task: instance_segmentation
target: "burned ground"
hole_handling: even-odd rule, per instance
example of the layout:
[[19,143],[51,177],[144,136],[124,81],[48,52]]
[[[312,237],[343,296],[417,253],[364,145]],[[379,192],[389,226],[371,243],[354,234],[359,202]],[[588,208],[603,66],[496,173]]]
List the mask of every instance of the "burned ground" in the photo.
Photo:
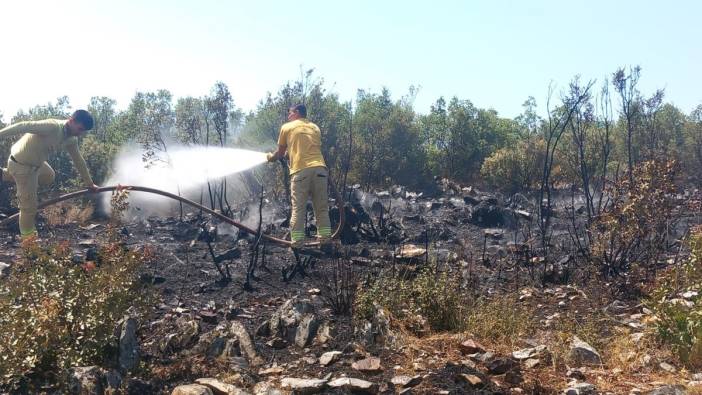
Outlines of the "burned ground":
[[[119,232],[122,243],[136,249],[148,245],[156,247],[156,258],[143,269],[142,280],[151,284],[156,297],[149,316],[140,321],[137,334],[142,364],[123,380],[123,388],[132,393],[171,393],[175,387],[209,376],[252,393],[277,393],[270,388],[295,388],[288,378],[323,379],[320,389],[310,382],[300,383],[299,392],[345,393],[349,391],[392,393],[558,393],[567,388],[588,394],[590,384],[602,393],[642,393],[692,379],[665,348],[657,350],[649,328],[650,312],[641,302],[651,282],[631,282],[636,290],[625,291],[603,280],[559,247],[569,241],[566,203],[556,207],[552,258],[546,260],[535,246],[534,206],[520,194],[510,199],[445,183],[433,194],[416,194],[399,187],[372,194],[354,190],[346,210],[347,226],[334,254],[293,255],[290,250],[270,244],[259,245],[256,269],[246,282],[256,239],[191,212],[181,221],[178,217],[123,221]],[[459,280],[466,297],[486,309],[470,317],[484,321],[462,331],[439,332],[428,329],[424,317],[396,319],[380,307],[367,322],[351,315],[351,295],[386,272],[415,276],[427,266]],[[48,242],[67,240],[73,245],[76,263],[95,259],[94,252],[108,224],[103,220],[46,227],[42,232]],[[572,336],[576,335],[600,352],[595,363],[574,362]],[[0,235],[0,261],[11,263],[21,255],[18,242],[6,231]],[[332,388],[331,383],[345,377],[365,380],[373,386],[364,390],[358,383]],[[280,226],[284,215],[263,229],[282,237],[287,229]],[[239,322],[252,339],[254,354],[247,351],[246,338],[236,334]],[[497,332],[518,328],[523,334],[508,339]],[[524,312],[511,322],[506,317],[512,309]],[[222,278],[228,267],[231,279]]]

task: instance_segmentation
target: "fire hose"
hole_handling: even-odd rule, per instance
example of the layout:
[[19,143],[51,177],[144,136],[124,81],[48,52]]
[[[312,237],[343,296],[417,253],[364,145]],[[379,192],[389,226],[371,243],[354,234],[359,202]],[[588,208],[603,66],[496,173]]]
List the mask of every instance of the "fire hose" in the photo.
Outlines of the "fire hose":
[[[94,190],[86,189],[73,192],[43,202],[38,205],[38,209],[40,209],[68,200],[87,195],[98,193],[112,192],[118,190],[125,190],[149,193],[159,195],[173,199],[206,212],[224,222],[232,225],[243,231],[254,235],[258,234],[257,230],[248,227],[222,214],[203,205],[178,195],[161,190],[140,186],[108,186],[98,188]],[[344,205],[342,197],[331,182],[330,186],[334,195],[339,213],[339,221],[337,227],[333,233],[331,238],[338,238],[344,225]],[[292,242],[266,234],[261,234],[262,239],[285,247],[290,247]],[[20,213],[16,213],[0,222],[0,227],[3,227],[18,219]],[[305,246],[317,246],[319,242],[305,243]]]

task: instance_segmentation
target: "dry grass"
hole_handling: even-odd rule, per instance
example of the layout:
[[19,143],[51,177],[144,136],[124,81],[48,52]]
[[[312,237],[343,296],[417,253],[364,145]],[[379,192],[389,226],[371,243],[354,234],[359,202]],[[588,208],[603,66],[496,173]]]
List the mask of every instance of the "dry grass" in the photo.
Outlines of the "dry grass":
[[518,304],[516,296],[502,296],[492,299],[477,299],[467,310],[464,323],[465,330],[475,338],[486,344],[493,345],[495,350],[502,352],[510,352],[521,346],[520,340],[531,336],[535,333],[538,324],[534,319],[534,311],[530,306]]
[[[668,347],[660,344],[652,333],[647,333],[637,342],[630,336],[635,332],[603,312],[598,303],[591,300],[572,312],[566,312],[548,328],[541,326],[535,317],[536,307],[517,302],[515,294],[489,299],[474,300],[465,308],[464,323],[465,331],[458,333],[432,333],[421,338],[413,336],[410,332],[402,331],[404,347],[396,362],[407,373],[416,373],[415,362],[420,360],[426,369],[439,368],[447,363],[459,363],[467,357],[460,352],[460,342],[469,338],[480,342],[486,349],[499,355],[510,355],[512,351],[525,347],[524,340],[530,338],[547,346],[551,352],[551,364],[543,365],[533,369],[524,369],[523,389],[540,388],[536,393],[558,393],[568,386],[570,379],[566,377],[566,372],[572,365],[568,356],[572,339],[576,335],[596,348],[602,357],[602,365],[581,369],[586,373],[587,381],[595,385],[601,393],[626,394],[636,387],[645,392],[667,384],[676,385],[686,383],[690,375]],[[660,362],[667,362],[680,369],[675,373],[668,373],[659,367]],[[702,394],[702,388],[690,388],[688,393]],[[647,365],[643,362],[647,354],[651,359]]]
[[94,209],[92,205],[79,205],[69,202],[64,202],[48,207],[43,210],[43,214],[49,226],[59,226],[74,223],[84,224],[91,218],[94,212]]

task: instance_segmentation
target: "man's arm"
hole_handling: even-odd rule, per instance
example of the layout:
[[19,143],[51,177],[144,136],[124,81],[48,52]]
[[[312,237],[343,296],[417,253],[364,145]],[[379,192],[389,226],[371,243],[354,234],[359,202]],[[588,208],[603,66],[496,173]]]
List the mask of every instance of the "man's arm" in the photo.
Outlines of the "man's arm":
[[287,147],[287,136],[289,132],[285,125],[283,125],[280,131],[278,141],[278,148],[276,152],[272,152],[267,154],[267,159],[269,162],[273,162],[279,159],[284,157]]
[[70,144],[65,147],[67,151],[71,157],[74,164],[74,166],[80,175],[84,183],[87,188],[92,189],[97,188],[93,181],[91,177],[85,161],[82,157],[78,148],[77,139],[75,144]]
[[29,133],[41,135],[49,135],[56,131],[57,124],[56,121],[48,120],[42,121],[25,121],[16,123],[0,130],[0,138],[8,138]]
[[286,152],[286,148],[288,148],[284,145],[278,145],[278,149],[276,152],[272,152],[267,154],[267,158],[269,162],[273,162],[281,158],[283,158]]

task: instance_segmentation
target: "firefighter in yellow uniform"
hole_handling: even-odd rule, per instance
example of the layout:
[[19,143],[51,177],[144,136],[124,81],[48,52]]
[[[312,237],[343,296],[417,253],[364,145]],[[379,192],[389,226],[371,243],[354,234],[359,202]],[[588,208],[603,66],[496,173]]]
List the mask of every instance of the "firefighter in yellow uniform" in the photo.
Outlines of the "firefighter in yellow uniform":
[[98,188],[93,182],[86,164],[78,149],[78,138],[93,127],[94,121],[90,113],[84,110],[76,110],[68,120],[49,119],[41,121],[30,121],[17,123],[0,130],[0,139],[23,135],[11,148],[11,154],[8,159],[7,168],[0,168],[0,189],[3,183],[15,183],[20,212],[19,221],[20,232],[23,237],[36,235],[35,220],[38,202],[37,195],[38,186],[51,184],[55,177],[55,172],[46,161],[50,152],[59,149],[65,149],[69,154],[86,187],[93,190]]
[[317,237],[323,245],[331,239],[331,229],[329,216],[327,187],[328,181],[328,171],[321,150],[321,132],[317,125],[306,119],[307,112],[304,104],[298,104],[289,109],[287,118],[289,122],[282,125],[278,141],[278,150],[267,155],[268,162],[273,162],[284,156],[287,150],[290,161],[291,202],[292,212],[290,225],[293,247],[299,247],[304,244],[305,234],[305,219],[307,198],[311,196],[317,227]]

